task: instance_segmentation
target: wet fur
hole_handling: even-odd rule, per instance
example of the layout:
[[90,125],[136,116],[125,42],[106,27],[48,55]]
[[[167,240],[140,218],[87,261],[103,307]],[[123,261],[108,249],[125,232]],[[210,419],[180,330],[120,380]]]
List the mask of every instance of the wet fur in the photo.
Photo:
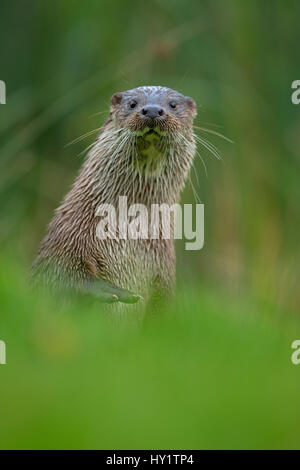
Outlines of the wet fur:
[[[109,203],[118,208],[119,196],[127,196],[128,204],[141,203],[149,207],[154,203],[166,203],[170,205],[178,202],[195,153],[195,145],[192,124],[197,110],[193,101],[170,89],[161,87],[141,87],[114,95],[110,115],[100,132],[81,169],[72,187],[55,213],[46,236],[42,243],[36,260],[33,266],[33,276],[44,283],[62,288],[68,287],[76,289],[86,281],[101,278],[142,295],[147,303],[153,296],[172,293],[175,283],[175,253],[173,240],[115,240],[109,239],[101,240],[96,237],[96,228],[100,218],[94,215],[97,208],[101,203]],[[141,146],[147,146],[139,132],[145,125],[137,111],[133,112],[129,110],[128,103],[134,96],[141,104],[150,100],[160,103],[166,110],[165,119],[157,122],[157,128],[164,136],[154,144],[159,146],[158,158],[149,158],[141,152]],[[174,99],[179,103],[177,113],[167,110],[168,102]]]

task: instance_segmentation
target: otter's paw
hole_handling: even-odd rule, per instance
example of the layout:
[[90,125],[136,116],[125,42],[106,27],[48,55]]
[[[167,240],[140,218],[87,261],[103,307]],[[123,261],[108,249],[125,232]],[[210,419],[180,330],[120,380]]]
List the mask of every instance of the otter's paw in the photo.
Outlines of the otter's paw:
[[98,298],[100,302],[109,303],[121,302],[126,303],[133,304],[138,302],[142,297],[132,292],[114,285],[103,280],[98,280],[88,285],[88,292],[94,295]]

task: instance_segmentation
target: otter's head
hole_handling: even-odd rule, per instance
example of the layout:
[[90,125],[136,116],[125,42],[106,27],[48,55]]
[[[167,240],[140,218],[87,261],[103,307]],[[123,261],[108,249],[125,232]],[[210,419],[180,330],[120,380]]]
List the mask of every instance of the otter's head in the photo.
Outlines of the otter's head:
[[119,93],[114,94],[112,98],[112,106],[111,111],[117,125],[130,131],[137,135],[156,134],[159,136],[171,135],[192,127],[193,120],[196,115],[196,104],[192,98],[184,96],[178,92],[168,88],[157,86],[145,86]]
[[132,163],[131,167],[141,173],[149,175],[158,175],[164,167],[169,166],[169,169],[177,163],[181,165],[185,161],[191,164],[195,151],[195,144],[193,134],[193,121],[196,115],[196,105],[192,98],[184,96],[176,91],[168,88],[157,86],[144,86],[113,95],[110,117],[110,131],[114,132],[117,149],[114,154],[122,149],[122,155],[126,157],[128,162],[131,158]]

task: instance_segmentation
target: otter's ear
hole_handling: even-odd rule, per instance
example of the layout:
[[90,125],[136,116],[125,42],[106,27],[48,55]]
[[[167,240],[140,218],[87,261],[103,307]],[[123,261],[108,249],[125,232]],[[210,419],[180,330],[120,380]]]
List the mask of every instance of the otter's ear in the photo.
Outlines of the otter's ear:
[[188,106],[196,113],[197,108],[196,105],[195,101],[190,97],[185,97],[185,100]]
[[111,101],[112,105],[115,106],[116,106],[121,103],[122,99],[122,93],[116,93],[112,96]]

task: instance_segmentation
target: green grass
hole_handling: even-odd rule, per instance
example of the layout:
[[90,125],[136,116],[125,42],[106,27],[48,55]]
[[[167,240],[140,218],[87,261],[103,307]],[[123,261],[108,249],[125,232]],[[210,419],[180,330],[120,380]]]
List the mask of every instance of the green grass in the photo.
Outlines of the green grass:
[[247,305],[233,301],[226,295],[219,296],[210,290],[195,285],[181,292],[175,304],[160,316],[148,319],[140,328],[135,328],[126,320],[117,325],[104,318],[98,305],[80,304],[62,308],[56,300],[33,296],[29,291],[24,280],[24,271],[17,265],[2,256],[0,273],[1,305],[0,338],[7,344],[7,365],[0,365],[0,447],[29,449],[68,448],[128,449],[255,448],[299,448],[298,428],[300,413],[298,404],[300,385],[299,379],[300,369],[291,363],[291,342],[300,336],[300,322],[289,318],[285,312],[273,313],[249,300]]
[[[0,339],[7,343],[7,365],[0,365],[0,448],[298,448],[300,366],[291,364],[291,341],[300,338],[299,241],[300,216],[299,153],[299,107],[291,103],[291,83],[299,77],[299,29],[300,1],[217,0],[187,1],[173,0],[89,2],[63,0],[43,2],[20,1],[16,9],[14,3],[1,0],[0,43],[10,47],[2,47],[0,79],[7,84],[7,105],[0,105],[0,192],[1,196],[0,259]],[[232,146],[210,134],[209,138],[220,150],[224,163],[217,162],[199,146],[209,174],[207,178],[200,158],[196,158],[191,178],[199,198],[205,205],[205,247],[198,252],[189,252],[177,245],[178,272],[182,278],[176,304],[136,329],[125,320],[118,324],[109,323],[96,303],[61,307],[59,300],[33,296],[24,282],[29,262],[21,262],[22,257],[33,259],[55,208],[72,183],[83,159],[82,152],[93,140],[93,136],[73,145],[65,145],[84,133],[100,127],[106,119],[112,93],[141,85],[166,85],[194,98],[198,106],[197,124],[220,132],[236,142]],[[195,202],[191,184],[187,184],[182,203]]]

